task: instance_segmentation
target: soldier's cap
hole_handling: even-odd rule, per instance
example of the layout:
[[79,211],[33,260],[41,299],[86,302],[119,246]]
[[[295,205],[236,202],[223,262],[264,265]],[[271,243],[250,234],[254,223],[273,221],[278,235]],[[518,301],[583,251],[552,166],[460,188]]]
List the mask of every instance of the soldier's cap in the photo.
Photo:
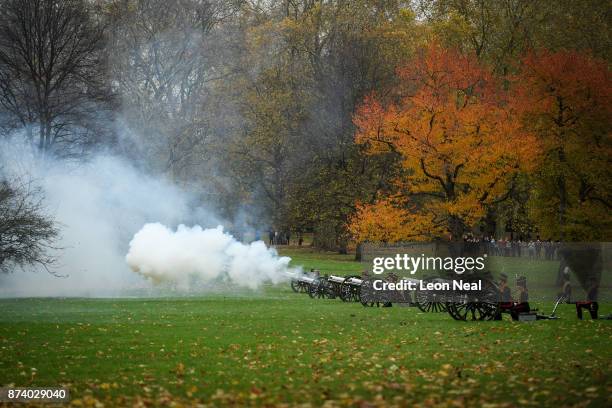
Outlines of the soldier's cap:
[[500,276],[500,280],[505,281],[507,281],[508,277],[505,273],[501,273]]
[[520,276],[522,277],[517,278],[517,284],[526,284],[527,280],[528,279],[524,276]]

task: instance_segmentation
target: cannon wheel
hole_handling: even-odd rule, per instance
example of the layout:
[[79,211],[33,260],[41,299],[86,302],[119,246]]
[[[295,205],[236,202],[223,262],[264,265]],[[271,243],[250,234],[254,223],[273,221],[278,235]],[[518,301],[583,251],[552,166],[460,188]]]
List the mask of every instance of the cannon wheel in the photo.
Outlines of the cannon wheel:
[[329,299],[335,298],[333,291],[329,286],[327,280],[324,278],[320,278],[316,280],[316,281],[309,285],[308,293],[311,298],[331,298]]
[[356,278],[361,279],[361,276],[357,275],[350,275],[346,276],[344,281],[340,287],[340,299],[344,302],[355,302],[360,301],[359,290],[358,288],[352,285],[347,284],[346,281],[351,278]]
[[303,289],[303,287],[298,280],[292,279],[291,282],[291,287],[293,291],[297,293],[305,291]]
[[305,282],[302,282],[298,280],[292,280],[291,283],[291,287],[294,292],[299,293],[305,293],[309,292],[309,289],[311,285]]
[[309,285],[308,290],[308,295],[312,298],[321,298],[323,297],[323,293],[320,287],[322,285],[322,281],[321,279],[317,279],[317,280]]
[[[417,290],[415,293],[415,301],[416,305],[422,312],[426,313],[433,312],[431,313],[444,312],[448,311],[444,302],[433,300],[437,296],[434,294],[430,294],[425,291]],[[436,278],[426,278],[425,281],[430,281]]]
[[[362,295],[363,291],[362,290],[363,285],[369,285],[369,284],[365,279],[363,283],[362,282],[362,287],[360,287],[358,292],[357,293],[357,297],[356,301],[360,303],[365,307],[389,307],[393,304],[389,301],[371,301],[363,298]],[[357,276],[356,275],[357,278],[362,279],[361,277]]]
[[483,293],[481,294],[479,299],[470,299],[466,296],[465,301],[455,302],[448,302],[446,306],[448,313],[456,320],[465,321],[470,320],[474,321],[481,320],[493,320],[499,312],[498,294],[498,290],[495,284],[489,281],[483,281]]
[[478,302],[450,302],[446,304],[446,309],[453,319],[462,321],[473,320],[471,321],[493,320],[497,313],[498,306],[496,303]]
[[422,312],[426,313],[430,313],[446,312],[447,310],[446,304],[442,302],[433,301],[425,300],[427,301],[420,300],[417,293],[416,301],[416,305]]
[[[365,307],[381,307],[383,303],[378,301],[370,301],[366,299],[364,299],[364,293],[362,288],[360,288],[359,298],[359,302]],[[370,286],[368,281],[364,281],[361,286],[366,285]]]

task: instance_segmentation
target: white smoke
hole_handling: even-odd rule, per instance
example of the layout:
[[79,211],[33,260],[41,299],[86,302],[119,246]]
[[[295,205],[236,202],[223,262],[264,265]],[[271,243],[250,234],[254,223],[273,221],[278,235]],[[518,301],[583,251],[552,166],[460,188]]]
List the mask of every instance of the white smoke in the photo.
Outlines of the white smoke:
[[204,229],[199,226],[189,227],[181,225],[174,231],[158,222],[145,225],[132,239],[126,260],[132,270],[156,282],[171,282],[176,284],[178,288],[188,290],[198,285],[221,280],[228,280],[235,285],[255,289],[265,282],[278,283],[288,279],[287,272],[297,271],[289,267],[290,257],[279,257],[274,248],[269,248],[261,241],[243,244],[224,231],[222,225],[216,228]]
[[218,225],[221,221],[200,205],[194,206],[197,198],[159,177],[155,178],[144,174],[125,160],[109,154],[99,154],[85,162],[72,163],[59,160],[43,159],[30,149],[16,143],[0,143],[0,170],[8,177],[32,178],[44,192],[47,211],[59,224],[61,237],[57,245],[61,249],[56,253],[58,260],[52,271],[64,277],[58,278],[41,269],[31,268],[25,271],[17,269],[10,274],[0,274],[0,297],[29,296],[69,296],[106,297],[130,295],[153,294],[150,290],[152,286],[145,278],[131,272],[125,261],[129,240],[147,222],[162,222],[169,225],[176,225],[180,223],[197,223],[208,226]]
[[[45,296],[75,296],[98,297],[132,296],[165,294],[168,287],[175,291],[198,290],[201,283],[227,281],[253,290],[265,282],[277,283],[285,279],[290,258],[282,257],[259,241],[247,245],[237,241],[221,227],[205,229],[223,223],[213,212],[203,208],[199,198],[163,179],[146,175],[124,160],[110,154],[98,154],[86,162],[72,163],[58,160],[42,159],[29,149],[17,144],[0,143],[0,168],[6,177],[31,177],[43,190],[48,212],[57,221],[61,231],[61,239],[56,245],[61,248],[56,254],[59,262],[52,269],[60,278],[39,269],[17,270],[9,274],[0,274],[0,297]],[[183,223],[203,225],[190,228],[181,225],[175,232],[163,225],[176,225]],[[152,285],[152,281],[169,285]],[[226,287],[217,285],[214,290]]]

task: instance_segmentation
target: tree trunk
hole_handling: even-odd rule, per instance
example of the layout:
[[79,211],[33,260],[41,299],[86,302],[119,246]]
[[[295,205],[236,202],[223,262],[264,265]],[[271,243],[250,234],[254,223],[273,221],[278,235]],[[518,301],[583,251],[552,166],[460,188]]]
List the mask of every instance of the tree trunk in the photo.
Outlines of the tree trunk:
[[462,242],[464,233],[465,232],[463,223],[458,217],[454,216],[450,216],[449,221],[449,231],[451,234],[451,240],[455,242]]
[[566,222],[567,200],[567,192],[565,178],[562,176],[558,176],[557,183],[559,191],[559,212],[558,216],[559,228],[559,238],[562,242],[564,238],[564,229]]
[[363,243],[361,242],[357,244],[355,255],[355,261],[360,262],[362,261],[363,257]]

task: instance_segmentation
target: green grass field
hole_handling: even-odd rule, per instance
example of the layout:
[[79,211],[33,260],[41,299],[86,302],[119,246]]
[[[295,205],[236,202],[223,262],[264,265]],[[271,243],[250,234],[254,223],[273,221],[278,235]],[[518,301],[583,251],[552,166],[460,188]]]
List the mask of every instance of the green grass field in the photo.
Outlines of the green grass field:
[[[335,300],[314,300],[305,295],[293,293],[288,285],[267,288],[250,296],[245,295],[147,299],[0,299],[0,384],[20,386],[66,386],[70,389],[74,406],[191,405],[197,402],[219,406],[302,404],[340,406],[610,406],[612,391],[611,361],[612,321],[577,321],[572,304],[559,307],[560,320],[520,323],[507,320],[499,322],[455,322],[446,314],[425,314],[408,307],[368,308]],[[360,272],[361,266],[350,257],[298,249],[281,251],[306,268],[316,267],[327,273]],[[612,312],[610,305],[601,305],[600,314]],[[540,307],[548,312],[552,305],[543,303]]]

